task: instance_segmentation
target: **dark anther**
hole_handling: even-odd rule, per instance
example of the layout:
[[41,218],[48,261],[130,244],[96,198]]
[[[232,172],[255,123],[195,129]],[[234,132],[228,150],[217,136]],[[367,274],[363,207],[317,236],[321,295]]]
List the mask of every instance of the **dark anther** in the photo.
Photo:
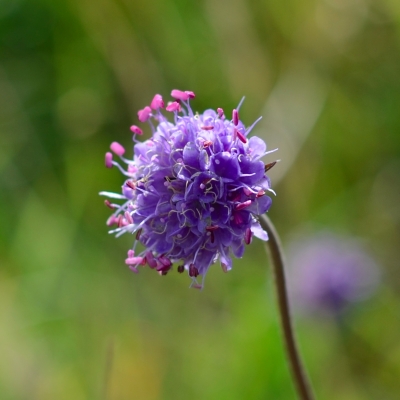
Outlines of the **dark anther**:
[[198,270],[195,266],[194,264],[190,264],[189,269],[189,276],[192,277],[197,277],[199,274]]
[[242,143],[247,143],[247,139],[241,132],[237,130],[236,132],[237,136]]
[[209,232],[211,233],[210,236],[210,242],[213,243],[214,243],[215,239],[215,236],[213,231]]
[[130,188],[134,190],[136,189],[136,186],[134,182],[130,180],[128,180],[127,182],[126,180],[126,185]]
[[114,209],[115,208],[111,203],[110,201],[106,199],[104,202],[105,205],[111,209]]
[[267,164],[265,164],[265,169],[264,167],[265,172],[266,172],[272,168],[277,162],[278,161],[275,161]]

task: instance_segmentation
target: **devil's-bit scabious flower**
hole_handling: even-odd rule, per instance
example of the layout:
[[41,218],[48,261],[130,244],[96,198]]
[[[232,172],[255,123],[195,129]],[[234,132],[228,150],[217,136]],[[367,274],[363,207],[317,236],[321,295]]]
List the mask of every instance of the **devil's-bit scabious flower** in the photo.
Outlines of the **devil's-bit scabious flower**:
[[314,312],[336,314],[341,312],[350,304],[367,298],[372,294],[379,281],[379,269],[374,261],[357,240],[338,236],[328,232],[324,232],[314,237],[304,237],[290,245],[288,261],[291,268],[290,281],[294,303],[301,312],[316,314]]
[[[194,287],[202,288],[195,278],[199,275],[204,277],[211,264],[219,261],[224,271],[230,270],[232,266],[231,254],[239,258],[243,256],[245,245],[250,243],[253,235],[267,241],[267,235],[258,222],[257,216],[268,211],[272,201],[265,191],[272,191],[266,171],[275,163],[266,164],[260,159],[267,154],[265,141],[255,136],[248,138],[250,132],[258,121],[246,128],[239,117],[239,108],[233,110],[232,119],[226,118],[223,109],[207,110],[202,114],[193,113],[189,101],[195,97],[194,92],[174,90],[170,93],[174,100],[166,106],[166,112],[172,114],[173,122],[169,121],[161,111],[165,103],[159,94],[155,95],[150,105],[137,112],[140,122],[149,122],[153,133],[151,138],[139,143],[136,138],[143,133],[139,126],[132,126],[134,149],[133,161],[124,157],[125,148],[114,141],[110,147],[112,152],[106,153],[105,162],[107,167],[117,166],[127,178],[122,186],[122,195],[103,191],[99,194],[123,201],[121,206],[106,200],[105,204],[114,210],[106,224],[117,227],[109,232],[119,236],[126,232],[136,234],[136,240],[126,259],[126,264],[136,273],[138,265],[147,265],[164,275],[172,268],[173,263],[179,263],[178,272],[188,271]],[[135,251],[137,242],[142,243],[146,249],[136,256]],[[113,160],[113,152],[126,165],[126,169]]]

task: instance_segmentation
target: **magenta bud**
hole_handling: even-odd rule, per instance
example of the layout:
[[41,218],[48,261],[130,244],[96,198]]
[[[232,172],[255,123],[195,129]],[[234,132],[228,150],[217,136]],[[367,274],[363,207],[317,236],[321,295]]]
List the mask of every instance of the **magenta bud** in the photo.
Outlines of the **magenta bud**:
[[133,224],[133,220],[131,214],[127,211],[125,211],[124,215],[126,220],[129,224]]
[[248,227],[245,231],[244,238],[245,243],[248,245],[251,243],[252,235],[251,229],[249,228]]
[[189,97],[190,98],[192,99],[195,98],[195,93],[191,91],[185,91],[185,92]]
[[111,226],[115,224],[117,221],[114,215],[111,215],[108,219],[106,223],[107,226]]
[[178,90],[175,89],[171,91],[171,95],[174,99],[184,101],[188,100],[190,96],[189,96],[188,92],[185,92]]
[[128,257],[125,261],[126,264],[129,265],[136,265],[141,263],[143,259],[142,257]]
[[114,209],[115,207],[110,201],[106,199],[104,202],[105,205],[111,209]]
[[147,106],[143,109],[138,111],[137,116],[138,114],[138,118],[141,122],[145,122],[150,118],[151,112],[151,108],[148,106]]
[[252,195],[253,192],[247,188],[245,187],[244,186],[243,191],[246,196],[248,196]]
[[256,195],[256,198],[258,198],[264,195],[265,193],[265,191],[261,189],[261,191],[260,189]]
[[241,132],[237,130],[236,132],[237,136],[242,143],[247,143],[247,139]]
[[239,203],[235,205],[235,210],[241,210],[246,208],[251,205],[252,201],[251,200],[247,200],[247,201],[240,203]]
[[121,157],[125,152],[125,148],[120,144],[117,142],[112,142],[110,146],[110,149],[117,155]]
[[217,108],[217,112],[219,117],[221,118],[224,117],[224,112],[222,108]]
[[234,109],[232,115],[232,119],[235,126],[237,126],[239,121],[239,117],[237,109]]
[[181,108],[179,103],[175,101],[170,103],[169,103],[167,107],[166,106],[166,111],[172,112],[179,111],[180,111]]
[[155,110],[156,110],[160,108],[164,108],[164,102],[162,97],[160,94],[156,94],[151,102],[150,107]]
[[173,264],[172,263],[168,258],[164,256],[160,256],[158,259],[159,262],[165,267],[169,267]]
[[108,152],[105,155],[105,166],[108,168],[112,168],[113,164],[112,165],[113,157],[112,153]]
[[137,167],[133,164],[129,164],[128,167],[128,172],[132,174],[133,172],[134,174],[137,170]]
[[132,125],[130,128],[131,132],[135,133],[133,134],[142,135],[143,133],[143,132],[140,128],[135,125]]
[[157,267],[157,263],[151,251],[148,251],[146,254],[146,256],[147,262],[150,268],[155,268]]

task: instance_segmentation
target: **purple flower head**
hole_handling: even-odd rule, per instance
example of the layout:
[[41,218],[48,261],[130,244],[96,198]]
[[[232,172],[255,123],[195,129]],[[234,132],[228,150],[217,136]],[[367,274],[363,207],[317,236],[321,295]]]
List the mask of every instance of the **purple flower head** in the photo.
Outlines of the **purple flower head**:
[[365,299],[371,295],[376,287],[379,280],[379,274],[377,266],[370,256],[366,253],[357,240],[338,237],[330,233],[323,233],[311,238],[307,238],[292,244],[288,257],[291,274],[291,280],[293,303],[302,311],[313,313],[318,312],[336,314],[342,312],[350,304]]
[[[192,287],[202,288],[196,279],[200,274],[203,278],[211,264],[219,261],[224,271],[229,271],[232,266],[232,255],[239,258],[243,256],[245,245],[250,243],[253,235],[263,240],[268,240],[266,232],[260,227],[257,217],[269,210],[272,201],[265,193],[271,191],[269,178],[266,174],[272,163],[265,165],[261,158],[267,154],[266,145],[261,138],[248,136],[257,121],[247,129],[240,119],[238,109],[233,110],[232,120],[226,118],[222,109],[206,110],[203,114],[193,113],[189,103],[195,96],[193,92],[173,90],[171,94],[174,100],[166,105],[166,112],[171,114],[173,122],[169,121],[161,111],[164,106],[163,98],[157,94],[149,105],[138,112],[140,122],[148,122],[153,132],[151,138],[143,142],[137,142],[136,135],[142,135],[142,130],[134,125],[130,128],[134,134],[133,159],[124,158],[125,148],[117,142],[113,142],[110,147],[111,151],[120,158],[125,167],[114,160],[111,152],[106,153],[105,161],[106,167],[117,166],[126,177],[121,194],[106,192],[99,193],[113,199],[122,200],[122,204],[115,204],[106,199],[105,204],[114,211],[106,224],[115,227],[110,232],[119,236],[126,232],[136,234],[136,240],[126,259],[126,264],[136,273],[139,265],[146,265],[164,275],[171,269],[174,263],[179,263],[178,272],[186,270],[193,281]],[[142,243],[146,250],[135,256],[136,242]]]

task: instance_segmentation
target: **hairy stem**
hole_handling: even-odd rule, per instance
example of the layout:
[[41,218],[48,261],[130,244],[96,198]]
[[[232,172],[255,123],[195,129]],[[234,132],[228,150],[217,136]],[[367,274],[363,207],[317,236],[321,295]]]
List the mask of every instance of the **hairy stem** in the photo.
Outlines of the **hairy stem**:
[[268,217],[265,214],[261,216],[260,223],[263,228],[267,231],[269,238],[268,242],[266,242],[273,268],[281,326],[282,328],[286,350],[294,382],[298,393],[299,399],[304,400],[310,400],[314,399],[307,376],[302,364],[295,340],[290,313],[284,271],[285,267],[282,248],[278,234],[274,226]]

